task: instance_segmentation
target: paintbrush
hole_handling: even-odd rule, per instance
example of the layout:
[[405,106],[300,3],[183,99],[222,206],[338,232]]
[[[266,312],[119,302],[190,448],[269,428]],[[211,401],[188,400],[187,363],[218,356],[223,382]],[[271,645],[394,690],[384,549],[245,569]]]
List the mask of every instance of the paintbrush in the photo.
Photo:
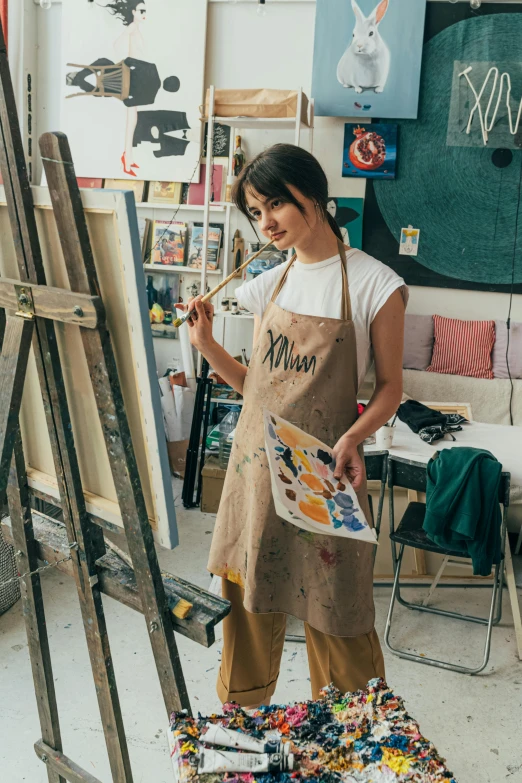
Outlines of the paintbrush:
[[[219,284],[213,289],[202,297],[201,302],[204,303],[208,301],[213,297],[235,277],[248,265],[253,261],[273,243],[271,239],[266,245],[261,248],[258,252],[246,260],[241,266],[236,269]],[[180,327],[196,312],[195,307],[181,317],[172,322],[174,327]]]

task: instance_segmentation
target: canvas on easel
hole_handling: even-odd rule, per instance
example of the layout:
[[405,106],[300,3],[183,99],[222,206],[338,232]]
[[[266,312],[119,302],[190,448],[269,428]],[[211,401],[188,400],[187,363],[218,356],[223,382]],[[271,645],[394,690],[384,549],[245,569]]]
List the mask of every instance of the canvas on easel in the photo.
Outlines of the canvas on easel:
[[[178,538],[167,449],[164,435],[159,390],[154,380],[156,374],[134,200],[130,192],[95,190],[81,190],[82,198],[103,298],[108,303],[107,316],[112,338],[149,518],[159,544],[169,549],[177,546]],[[82,478],[88,509],[95,515],[118,527],[122,525],[115,488],[108,462],[102,430],[77,327],[66,324],[57,324],[58,341],[63,353],[65,382],[71,398],[70,406]],[[58,488],[36,366],[31,352],[20,416],[30,487],[57,499]],[[69,287],[48,188],[33,187],[33,195],[45,269],[49,285]],[[18,276],[4,190],[0,188],[0,274],[14,279]]]

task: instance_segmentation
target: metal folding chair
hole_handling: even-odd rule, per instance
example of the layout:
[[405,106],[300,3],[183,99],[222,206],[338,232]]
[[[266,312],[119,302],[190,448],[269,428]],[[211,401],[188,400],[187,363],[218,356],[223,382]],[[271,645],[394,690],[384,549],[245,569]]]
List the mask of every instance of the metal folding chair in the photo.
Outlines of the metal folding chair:
[[[388,459],[388,477],[389,499],[390,534],[392,557],[395,576],[384,636],[386,647],[394,654],[402,658],[467,674],[477,674],[485,668],[489,660],[492,628],[501,620],[507,521],[507,512],[509,505],[510,473],[502,473],[498,499],[503,508],[501,531],[501,562],[494,566],[492,596],[489,614],[487,618],[459,613],[427,605],[442,573],[442,568],[430,588],[427,599],[420,605],[406,601],[400,594],[400,575],[404,551],[406,546],[440,554],[445,558],[444,566],[454,558],[459,558],[458,564],[472,563],[460,553],[439,547],[429,539],[423,528],[426,509],[425,503],[413,502],[409,503],[397,529],[395,529],[394,510],[394,487],[397,486],[419,492],[425,492],[427,483],[426,470],[419,469],[422,465],[393,456]],[[486,625],[487,629],[483,660],[479,666],[472,668],[410,653],[392,646],[390,638],[392,616],[396,600],[406,608],[466,621]]]
[[[378,540],[380,532],[384,499],[386,489],[388,466],[388,451],[382,451],[365,455],[365,460],[367,480],[376,480],[381,481],[377,511],[377,515],[374,519],[376,535]],[[286,641],[300,642],[305,642],[305,636],[289,634],[285,638]],[[370,507],[373,517],[373,504],[371,496],[368,496]],[[377,547],[374,547],[374,560],[375,562],[376,551]]]

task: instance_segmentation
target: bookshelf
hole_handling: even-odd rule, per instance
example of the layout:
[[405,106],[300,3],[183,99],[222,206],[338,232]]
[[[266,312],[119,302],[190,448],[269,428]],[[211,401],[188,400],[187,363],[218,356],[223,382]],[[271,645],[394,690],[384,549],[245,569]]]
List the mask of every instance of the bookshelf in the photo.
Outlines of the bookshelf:
[[[185,266],[179,265],[146,264],[143,267],[145,271],[152,272],[159,274],[169,273],[172,274],[197,274],[201,275],[201,270],[197,268],[193,268]],[[222,270],[207,270],[207,275],[215,275],[219,276],[222,274]]]

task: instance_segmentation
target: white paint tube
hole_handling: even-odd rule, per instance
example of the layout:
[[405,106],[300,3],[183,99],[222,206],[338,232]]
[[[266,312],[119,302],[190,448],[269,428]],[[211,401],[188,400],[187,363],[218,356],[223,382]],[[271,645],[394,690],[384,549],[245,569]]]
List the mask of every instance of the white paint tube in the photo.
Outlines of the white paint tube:
[[281,742],[276,738],[268,740],[262,740],[256,739],[238,731],[225,728],[218,724],[207,723],[205,733],[201,735],[200,740],[206,743],[244,750],[253,752],[273,754],[281,752]]
[[201,749],[191,762],[197,764],[197,774],[220,774],[228,772],[251,773],[267,772],[275,773],[294,769],[294,757],[292,753],[286,756],[279,754],[243,753],[237,753],[207,749]]

